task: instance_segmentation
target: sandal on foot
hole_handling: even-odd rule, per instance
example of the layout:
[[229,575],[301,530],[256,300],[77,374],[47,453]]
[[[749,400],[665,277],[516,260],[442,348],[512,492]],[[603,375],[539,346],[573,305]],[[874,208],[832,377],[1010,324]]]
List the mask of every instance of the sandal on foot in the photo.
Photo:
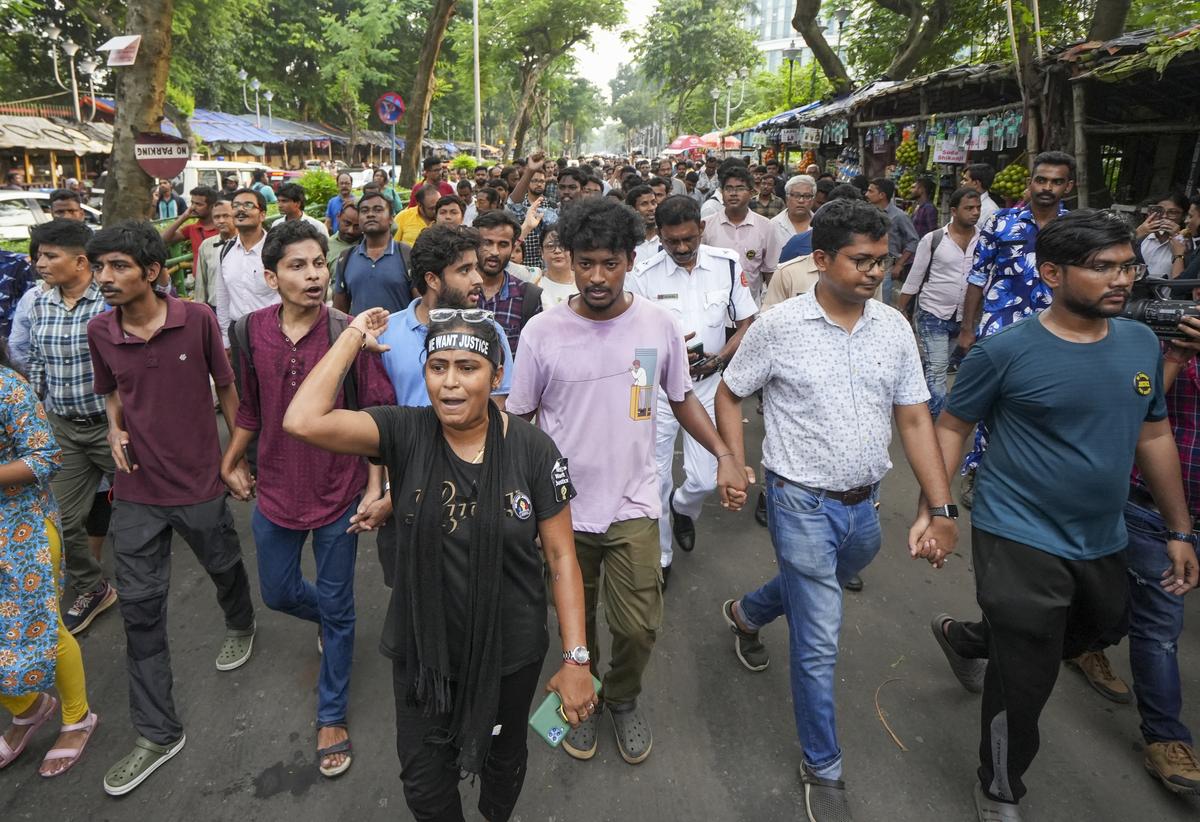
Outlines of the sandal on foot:
[[106,793],[113,796],[120,796],[128,793],[137,787],[156,770],[176,755],[186,744],[186,733],[175,742],[168,745],[158,745],[142,737],[138,738],[132,751],[114,765],[104,777],[103,786]]
[[56,772],[50,773],[42,772],[39,768],[39,775],[44,778],[51,778],[59,776],[67,772],[79,761],[99,722],[98,716],[90,711],[87,716],[80,722],[68,725],[63,725],[60,729],[60,734],[86,730],[86,735],[77,748],[54,748],[47,752],[43,759],[42,766],[50,762],[58,760],[67,760],[66,766]]
[[216,659],[216,667],[218,671],[230,671],[242,666],[249,660],[252,652],[255,633],[255,626],[253,623],[248,629],[227,629],[223,643]]
[[623,710],[618,710],[609,706],[613,721],[615,735],[622,758],[629,764],[637,764],[643,761],[649,756],[652,745],[652,732],[649,724],[635,703]]
[[[320,773],[327,778],[339,776],[350,768],[352,761],[352,748],[351,741],[348,737],[343,740],[326,747],[317,749],[317,762]],[[341,764],[333,767],[327,768],[321,764],[325,757],[345,753],[345,758]],[[345,726],[323,726],[326,727],[339,727],[346,731]]]
[[588,760],[594,757],[597,751],[597,745],[598,737],[596,728],[598,712],[589,716],[574,727],[570,728],[561,743],[562,747],[567,754],[576,759],[583,760]]
[[14,748],[9,745],[2,735],[0,735],[0,770],[17,759],[24,750],[33,736],[55,711],[59,704],[58,700],[50,694],[42,694],[42,707],[31,717],[25,718],[13,717],[12,725],[27,728],[18,745]]

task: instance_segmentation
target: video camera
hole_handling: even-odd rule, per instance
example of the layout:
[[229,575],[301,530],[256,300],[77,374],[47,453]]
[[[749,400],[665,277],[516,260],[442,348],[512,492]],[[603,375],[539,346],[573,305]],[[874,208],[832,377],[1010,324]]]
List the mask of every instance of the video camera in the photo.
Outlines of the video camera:
[[1184,336],[1178,329],[1179,323],[1186,317],[1200,317],[1200,307],[1195,300],[1180,300],[1165,298],[1161,295],[1173,295],[1177,290],[1190,293],[1192,289],[1200,288],[1200,280],[1145,278],[1133,283],[1131,296],[1121,316],[1134,320],[1148,326],[1159,339],[1178,339]]

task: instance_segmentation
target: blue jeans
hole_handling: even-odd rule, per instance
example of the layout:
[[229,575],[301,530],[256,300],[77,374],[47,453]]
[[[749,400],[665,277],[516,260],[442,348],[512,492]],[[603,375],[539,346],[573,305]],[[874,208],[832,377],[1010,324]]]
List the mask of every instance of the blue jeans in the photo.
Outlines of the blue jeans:
[[917,318],[918,341],[928,389],[930,393],[929,410],[935,420],[944,406],[947,393],[947,375],[950,356],[955,346],[961,326],[959,321],[942,319],[933,314],[922,309],[918,309]]
[[881,534],[875,503],[879,492],[851,507],[791,483],[768,471],[766,477],[769,530],[778,560],[779,574],[760,589],[745,595],[740,602],[741,615],[754,631],[784,614],[788,618],[790,671],[796,728],[810,771],[823,778],[840,779],[842,754],[837,741],[833,687],[842,612],[842,585],[869,564],[881,547]]
[[1169,594],[1160,587],[1163,572],[1171,566],[1166,550],[1166,526],[1159,513],[1127,501],[1124,512],[1128,536],[1126,556],[1130,581],[1130,600],[1129,649],[1134,691],[1142,721],[1140,728],[1146,743],[1180,741],[1191,744],[1192,738],[1188,729],[1180,720],[1182,705],[1181,682],[1177,656],[1177,643],[1182,631],[1184,616],[1184,597]]
[[255,507],[252,519],[252,530],[256,542],[261,593],[265,606],[319,625],[324,648],[318,683],[317,727],[345,724],[346,718],[355,629],[355,609],[353,585],[357,550],[357,534],[345,533],[358,503],[356,499],[337,520],[313,530],[313,552],[317,570],[316,584],[304,579],[300,566],[302,549],[310,531],[288,529],[271,522]]

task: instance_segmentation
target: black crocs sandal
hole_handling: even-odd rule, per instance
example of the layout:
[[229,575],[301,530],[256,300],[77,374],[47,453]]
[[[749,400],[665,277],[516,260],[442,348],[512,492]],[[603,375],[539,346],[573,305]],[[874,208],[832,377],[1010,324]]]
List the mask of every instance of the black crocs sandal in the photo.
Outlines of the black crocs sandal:
[[652,732],[649,724],[635,703],[623,711],[615,709],[610,705],[609,710],[612,715],[615,735],[622,758],[629,764],[639,764],[649,756],[652,745]]

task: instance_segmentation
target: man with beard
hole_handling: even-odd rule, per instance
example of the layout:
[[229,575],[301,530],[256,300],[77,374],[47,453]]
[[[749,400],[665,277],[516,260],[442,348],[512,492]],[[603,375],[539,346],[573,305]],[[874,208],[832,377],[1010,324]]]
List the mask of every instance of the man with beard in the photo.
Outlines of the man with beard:
[[[747,327],[758,310],[738,270],[738,252],[705,246],[700,242],[704,227],[697,202],[687,196],[671,196],[656,208],[655,222],[661,235],[661,251],[641,260],[626,284],[629,291],[670,310],[689,344],[702,343],[700,350],[687,352],[694,393],[715,423],[714,403],[721,372],[736,352]],[[683,551],[693,551],[696,535],[695,524],[705,500],[716,487],[717,461],[696,439],[685,433],[683,444],[684,483],[674,486],[673,463],[679,425],[669,404],[660,394],[656,422],[656,456],[663,513],[659,520],[659,540],[665,590],[673,560],[672,537]],[[735,333],[726,339],[726,323],[735,323]]]
[[443,179],[443,171],[444,165],[441,159],[435,156],[429,156],[423,162],[423,179],[414,185],[410,193],[408,208],[416,208],[421,201],[417,196],[427,185],[437,190],[440,196],[452,195],[455,193],[452,185]]
[[329,239],[329,249],[327,257],[328,267],[332,277],[334,266],[337,260],[346,249],[357,245],[361,242],[362,236],[358,207],[355,203],[343,207],[339,217],[339,231]]
[[542,239],[544,230],[556,224],[558,219],[558,211],[544,199],[546,179],[544,167],[546,161],[544,154],[538,153],[531,156],[513,190],[506,207],[520,222],[524,222],[529,211],[535,202],[541,214],[540,221],[527,232],[523,239],[524,258],[522,263],[527,267],[543,268]]
[[[193,272],[197,267],[201,244],[208,238],[217,234],[218,230],[212,218],[212,208],[219,196],[215,190],[206,186],[199,186],[189,191],[190,201],[189,207],[163,232],[163,240],[168,246],[181,238],[186,239],[193,253]],[[195,221],[186,226],[183,224],[194,217]]]
[[339,229],[339,216],[344,205],[355,202],[353,194],[353,178],[349,173],[343,171],[337,175],[336,181],[338,189],[338,194],[331,198],[327,204],[325,216],[325,225],[327,229],[327,234],[335,234]]
[[517,353],[520,333],[528,321],[542,310],[542,293],[539,287],[527,281],[528,270],[524,270],[525,277],[516,276],[516,265],[510,262],[514,246],[521,229],[515,218],[505,210],[498,209],[479,215],[473,224],[480,236],[480,268],[483,278],[483,296],[479,303],[479,307],[492,312],[496,321],[503,327],[511,350]]
[[395,216],[394,221],[395,232],[394,239],[398,242],[403,242],[411,245],[423,230],[433,223],[436,219],[436,213],[437,203],[441,196],[437,187],[431,185],[423,188],[412,196],[411,201],[416,204],[415,208],[410,207],[405,209]]
[[[363,196],[357,205],[363,240],[357,247],[343,251],[335,266],[334,279],[334,308],[355,315],[369,308],[382,307],[393,313],[405,308],[412,300],[408,261],[411,248],[408,244],[397,241],[390,236],[392,224],[390,201],[380,193]],[[432,186],[420,198],[435,203],[437,198],[436,189]]]
[[667,195],[682,195],[686,194],[686,188],[682,180],[675,177],[672,173],[672,164],[670,158],[662,158],[658,161],[657,168],[657,176],[667,181],[671,188]]
[[[1148,327],[1118,316],[1128,301],[1130,287],[1146,267],[1138,263],[1125,220],[1106,211],[1083,210],[1056,218],[1038,232],[1034,249],[1040,285],[1051,299],[1045,310],[979,341],[964,360],[936,429],[947,476],[955,474],[964,444],[978,420],[989,419],[989,448],[980,470],[971,532],[976,594],[984,620],[965,624],[940,613],[930,627],[961,684],[975,690],[983,663],[980,755],[974,792],[979,821],[1019,822],[1024,776],[1039,750],[1039,716],[1052,692],[1062,660],[1077,657],[1124,623],[1130,582],[1125,553],[1129,537],[1124,519],[1131,469],[1136,464],[1166,528],[1161,578],[1133,580],[1179,597],[1196,586],[1198,574],[1193,524],[1183,490],[1178,452],[1167,415],[1160,345]],[[1053,206],[1057,198],[1038,197],[1056,176],[1067,184],[1065,168],[1052,173],[1040,162],[1034,172],[1034,203]]]
[[[402,311],[391,315],[386,330],[379,338],[380,344],[389,347],[381,356],[399,406],[429,406],[430,401],[424,375],[425,347],[431,311],[477,311],[483,295],[483,280],[478,264],[480,241],[478,232],[471,228],[436,225],[420,235],[412,250],[412,271],[422,272],[414,278],[414,286],[419,296]],[[391,588],[394,576],[396,545],[390,493],[382,488],[375,497],[365,496],[353,520],[363,530],[380,529],[377,541],[385,584]],[[494,400],[501,409],[510,390],[515,369],[512,354],[503,328],[493,320],[489,320],[497,329],[503,352],[504,372],[499,386],[493,393]],[[480,311],[480,320],[487,315]]]
[[577,167],[568,167],[560,170],[557,177],[558,196],[560,205],[559,209],[564,210],[583,195],[583,190],[588,177],[584,172]]
[[777,233],[770,220],[750,210],[749,203],[754,194],[754,177],[743,164],[727,166],[722,176],[720,192],[724,209],[716,216],[706,221],[702,241],[707,245],[735,250],[740,254],[742,277],[757,302],[767,282],[778,265],[781,244]]
[[645,263],[662,248],[659,237],[656,216],[656,209],[658,205],[658,200],[654,190],[649,186],[643,184],[634,186],[625,194],[625,204],[634,209],[642,217],[645,227],[645,239],[635,248],[635,266],[640,266]]
[[488,181],[488,167],[479,164],[474,170],[474,188],[477,190],[485,186]]

